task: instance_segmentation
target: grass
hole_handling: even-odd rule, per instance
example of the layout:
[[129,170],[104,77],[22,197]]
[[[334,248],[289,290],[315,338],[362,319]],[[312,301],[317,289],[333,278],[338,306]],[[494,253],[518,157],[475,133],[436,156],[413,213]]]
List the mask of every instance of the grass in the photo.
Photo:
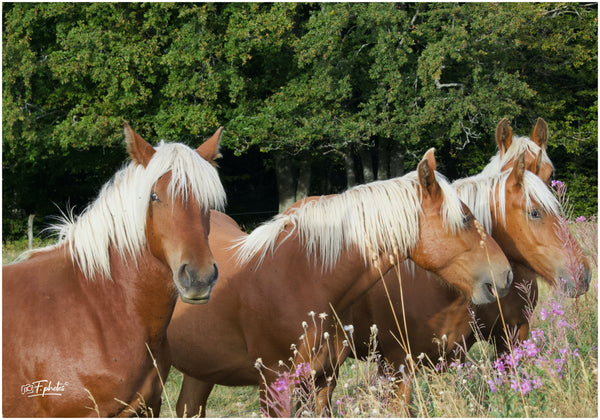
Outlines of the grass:
[[[256,417],[260,416],[259,394],[257,387],[250,386],[238,387],[228,387],[216,385],[213,390],[209,398],[207,406],[207,417]],[[174,412],[183,377],[183,374],[174,368],[172,368],[165,386],[162,397],[162,404],[160,417],[177,417],[175,412]],[[169,402],[173,412],[169,412],[167,400]]]

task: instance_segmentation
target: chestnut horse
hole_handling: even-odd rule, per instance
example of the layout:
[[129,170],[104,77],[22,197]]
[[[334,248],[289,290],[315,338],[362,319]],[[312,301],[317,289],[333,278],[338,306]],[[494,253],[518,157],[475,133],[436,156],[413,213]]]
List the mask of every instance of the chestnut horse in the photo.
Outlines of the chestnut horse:
[[[270,384],[277,379],[277,373],[287,370],[290,355],[295,366],[308,359],[319,377],[331,370],[331,361],[338,356],[328,352],[328,346],[320,346],[314,341],[324,333],[335,335],[334,313],[342,313],[369,288],[397,261],[410,257],[418,264],[435,272],[461,290],[476,304],[495,300],[495,288],[500,297],[507,292],[512,279],[507,260],[490,237],[483,240],[491,258],[488,262],[471,214],[447,182],[435,172],[435,160],[431,149],[413,172],[403,177],[359,186],[337,195],[305,199],[246,235],[232,219],[218,212],[212,213],[209,243],[221,270],[219,282],[213,292],[211,304],[200,307],[178,302],[168,332],[173,366],[185,374],[177,406],[177,415],[206,415],[206,401],[215,383],[229,386],[260,385],[263,407]],[[314,314],[319,314],[321,321],[314,320]]]
[[221,129],[195,151],[182,144],[161,144],[154,149],[125,123],[125,134],[127,149],[132,160],[103,187],[97,199],[75,220],[66,218],[56,229],[59,233],[58,244],[26,253],[20,262],[3,267],[3,308],[2,331],[3,344],[2,395],[4,416],[28,417],[39,416],[65,417],[130,415],[144,408],[159,410],[162,386],[152,357],[167,351],[166,331],[178,294],[185,303],[206,303],[217,278],[217,267],[208,245],[210,208],[223,208],[226,196],[212,161],[218,153]]
[[[519,340],[526,339],[529,328],[525,310],[537,302],[537,274],[554,286],[561,279],[567,293],[572,296],[584,293],[589,286],[591,271],[581,249],[576,246],[574,250],[579,268],[572,270],[572,260],[563,245],[563,238],[555,230],[561,207],[546,184],[554,169],[545,152],[548,135],[546,123],[539,118],[530,138],[513,136],[507,121],[502,119],[497,128],[496,136],[499,152],[479,175],[453,182],[457,192],[505,252],[513,268],[514,280],[508,295],[500,299],[504,320],[509,330],[509,335],[504,329],[497,303],[474,306],[473,311],[482,336],[496,344],[499,351],[506,351],[509,345],[507,339],[516,332]],[[377,350],[384,359],[396,369],[407,364],[406,355],[426,355],[433,363],[460,347],[468,350],[476,339],[472,326],[473,318],[467,301],[456,291],[442,285],[435,274],[428,272],[413,264],[410,268],[404,265],[392,270],[343,316],[344,323],[353,324],[357,357],[363,358],[369,355],[370,327],[374,324],[378,326]],[[402,382],[400,391],[409,402],[410,393]],[[320,393],[330,393],[336,384],[332,383]],[[583,273],[579,279],[572,276],[573,271]]]

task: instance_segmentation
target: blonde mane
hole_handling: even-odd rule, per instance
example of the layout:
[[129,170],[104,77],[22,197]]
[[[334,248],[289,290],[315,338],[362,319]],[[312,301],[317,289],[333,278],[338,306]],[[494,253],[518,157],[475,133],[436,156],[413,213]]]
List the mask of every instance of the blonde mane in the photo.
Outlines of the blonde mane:
[[[526,152],[534,157],[536,157],[541,148],[533,141],[527,137],[514,136],[513,135],[511,145],[501,157],[499,152],[494,156],[482,171],[480,174],[491,175],[500,173],[505,166],[514,160],[524,152]],[[549,164],[553,169],[554,167],[545,149],[542,149],[542,163]]]
[[[304,202],[300,206],[291,208],[260,226],[234,246],[239,264],[246,264],[256,257],[260,266],[267,254],[274,254],[278,246],[296,233],[306,253],[307,258],[314,258],[314,262],[320,261],[323,270],[332,270],[343,251],[353,247],[357,247],[366,265],[371,261],[371,252],[393,253],[405,258],[416,244],[419,237],[419,215],[422,211],[421,206],[421,189],[415,171],[402,177],[383,181],[378,181],[352,188],[341,194]],[[436,178],[442,190],[444,198],[442,209],[443,224],[454,233],[462,227],[462,207],[457,195],[444,177],[436,172]],[[284,231],[286,236],[279,237]]]
[[55,247],[65,244],[73,261],[90,281],[97,273],[107,279],[111,279],[111,271],[109,249],[115,250],[123,258],[130,257],[136,260],[146,243],[146,216],[153,186],[161,176],[171,171],[169,190],[173,200],[179,198],[185,202],[189,199],[196,200],[201,208],[223,208],[226,200],[224,190],[215,168],[195,151],[184,145],[175,143],[167,144],[162,142],[155,148],[156,152],[146,167],[132,162],[116,173],[110,181],[103,186],[96,200],[92,203],[76,218],[71,215],[64,215],[58,223],[50,228],[58,233],[59,239]]
[[[452,185],[456,190],[461,200],[470,208],[476,219],[480,221],[486,231],[491,235],[493,220],[497,220],[506,226],[506,183],[514,168],[509,169],[495,174],[487,174],[483,172],[477,175],[455,181]],[[537,176],[531,172],[526,170],[523,177],[523,192],[525,209],[529,211],[533,209],[533,202],[537,202],[544,212],[554,215],[560,215],[560,206],[555,196],[545,183]],[[492,208],[496,208],[495,203],[498,203],[499,214],[493,215]]]

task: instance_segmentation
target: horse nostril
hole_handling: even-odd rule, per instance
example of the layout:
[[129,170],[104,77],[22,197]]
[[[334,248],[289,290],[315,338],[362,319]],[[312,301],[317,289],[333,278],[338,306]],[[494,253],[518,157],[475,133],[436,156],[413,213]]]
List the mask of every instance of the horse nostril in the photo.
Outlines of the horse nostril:
[[513,278],[513,274],[512,270],[507,270],[506,279],[506,287],[508,288],[512,284]]
[[211,285],[215,284],[218,278],[219,272],[217,264],[215,264],[217,263],[213,264],[214,270],[213,275],[211,278],[210,283]]
[[187,264],[183,264],[178,268],[177,278],[181,284],[181,285],[185,287],[189,287],[191,282],[190,277],[187,272]]

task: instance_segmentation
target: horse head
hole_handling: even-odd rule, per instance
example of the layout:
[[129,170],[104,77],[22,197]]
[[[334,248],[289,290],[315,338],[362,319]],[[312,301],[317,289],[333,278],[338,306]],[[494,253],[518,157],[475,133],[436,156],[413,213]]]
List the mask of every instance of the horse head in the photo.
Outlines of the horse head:
[[[446,182],[440,183],[436,177],[436,163],[432,149],[426,153],[417,170],[418,181],[422,191],[422,213],[419,219],[420,235],[417,245],[412,251],[410,257],[418,265],[439,275],[448,282],[467,294],[475,304],[489,303],[507,294],[512,280],[512,273],[508,261],[497,243],[483,231],[480,224],[474,218],[467,206],[458,199],[455,192]],[[450,218],[459,221],[450,227],[445,220]],[[451,218],[449,214],[454,214]]]
[[[148,247],[152,255],[170,268],[175,286],[182,300],[188,303],[204,303],[208,301],[212,289],[218,277],[218,269],[208,244],[208,238],[210,227],[210,208],[209,201],[215,201],[213,196],[224,196],[215,167],[215,160],[219,155],[218,150],[222,128],[193,152],[183,145],[169,144],[162,144],[155,149],[126,124],[125,131],[127,149],[132,160],[143,167],[147,171],[161,174],[151,187],[148,197],[141,197],[140,200],[147,200],[146,227],[146,235]],[[206,189],[205,184],[215,183],[215,179],[219,183],[215,190]],[[165,173],[166,164],[168,169]]]

